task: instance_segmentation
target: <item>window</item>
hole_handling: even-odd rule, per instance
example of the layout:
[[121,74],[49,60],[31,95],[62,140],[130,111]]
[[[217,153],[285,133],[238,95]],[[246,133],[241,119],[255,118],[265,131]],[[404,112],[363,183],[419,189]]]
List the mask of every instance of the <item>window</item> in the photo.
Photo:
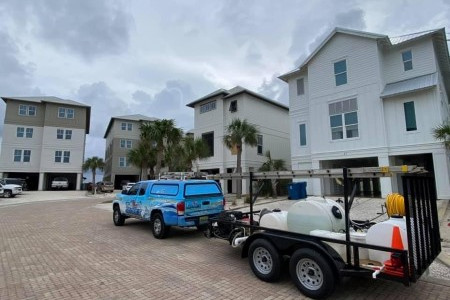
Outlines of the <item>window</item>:
[[16,136],[19,138],[24,138],[22,137],[31,138],[33,137],[33,128],[31,128],[17,127],[17,131]]
[[22,150],[14,150],[14,162],[21,162],[22,154]]
[[126,157],[119,157],[119,167],[128,167],[129,164]]
[[31,154],[31,150],[24,150],[23,153],[23,162],[30,162]]
[[206,133],[202,134],[202,138],[208,146],[209,152],[208,156],[214,156],[214,132],[208,132],[210,133]]
[[200,106],[200,113],[203,113],[208,112],[212,110],[215,110],[216,108],[216,102],[215,100],[201,105]]
[[70,151],[64,151],[63,162],[64,163],[69,163],[70,161]]
[[405,102],[404,105],[405,120],[406,126],[406,130],[409,131],[413,131],[417,130],[416,120],[414,102],[412,101],[410,102]]
[[263,136],[261,135],[257,135],[257,153],[258,155],[262,155],[263,153]]
[[121,148],[125,148],[125,146],[126,140],[122,139],[120,141],[120,146]]
[[64,130],[62,129],[57,129],[57,139],[63,139],[64,134]]
[[65,133],[65,139],[67,140],[71,140],[72,134],[72,130],[66,130]]
[[404,67],[404,71],[412,70],[413,69],[412,60],[412,54],[411,50],[406,51],[402,52],[402,58]]
[[354,138],[359,136],[358,126],[357,105],[357,99],[351,99],[343,101],[329,104],[330,125],[331,129],[332,140]]
[[24,133],[25,129],[24,127],[17,127],[17,137],[23,138],[24,137]]
[[55,162],[60,163],[61,163],[62,159],[62,151],[58,150],[56,151],[55,152]]
[[63,139],[65,138],[67,140],[71,140],[72,134],[72,130],[57,129],[57,139]]
[[298,78],[296,82],[297,86],[297,95],[303,95],[304,93],[304,78],[300,78],[299,80]]
[[132,141],[131,140],[127,140],[126,145],[126,147],[130,149],[131,147],[132,149]]
[[334,63],[334,71],[336,86],[339,86],[347,83],[347,73],[346,60],[341,60],[341,61]]
[[[15,149],[14,152],[14,159],[13,157],[14,162],[30,162],[31,158],[31,150],[25,150]],[[23,157],[22,155],[23,153]]]
[[36,108],[35,106],[27,105],[19,105],[19,115],[26,116],[35,116],[36,114]]
[[73,119],[74,117],[74,109],[70,108],[64,108],[60,107],[59,109],[58,107],[58,118],[62,118]]
[[121,130],[122,130],[126,131],[124,130],[132,131],[132,125],[134,124],[130,123],[122,122],[121,125]]
[[32,138],[33,136],[33,128],[26,128],[26,138]]
[[237,100],[234,100],[230,102],[230,106],[229,111],[232,112],[236,112],[237,110]]
[[120,147],[123,148],[130,148],[128,149],[132,148],[132,140],[121,139],[120,142]]
[[305,124],[301,124],[299,125],[300,141],[300,146],[306,146],[306,126]]

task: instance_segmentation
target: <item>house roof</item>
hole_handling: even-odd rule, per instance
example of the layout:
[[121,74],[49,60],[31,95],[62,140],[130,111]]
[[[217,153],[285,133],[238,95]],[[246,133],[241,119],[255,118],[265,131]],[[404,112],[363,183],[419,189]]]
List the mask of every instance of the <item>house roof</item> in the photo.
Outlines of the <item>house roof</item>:
[[400,95],[418,91],[430,88],[438,84],[438,77],[436,72],[431,74],[425,75],[397,82],[387,84],[384,89],[380,96],[382,98],[387,98]]
[[[368,38],[376,40],[388,47],[393,47],[407,43],[430,36],[433,38],[437,51],[440,55],[440,59],[444,60],[442,68],[443,73],[450,71],[450,65],[446,40],[445,30],[444,28],[425,31],[390,38],[386,35],[354,30],[336,27],[319,45],[305,60],[299,67],[277,77],[286,82],[292,75],[296,75],[304,70],[313,57],[324,47],[333,36],[339,33]],[[450,82],[445,85],[450,88]]]
[[136,114],[132,115],[127,115],[121,116],[111,117],[104,135],[104,138],[106,138],[111,128],[114,121],[115,120],[135,121],[139,122],[140,121],[147,121],[151,122],[154,121],[159,120],[158,118],[150,117],[139,114]]
[[87,112],[86,121],[86,134],[89,134],[90,125],[90,121],[91,107],[85,104],[72,100],[66,99],[62,99],[57,97],[51,96],[41,96],[37,97],[1,97],[6,104],[8,100],[9,101],[21,101],[37,103],[49,103],[67,105],[82,107],[86,108]]
[[281,103],[268,98],[262,95],[247,89],[240,86],[237,86],[233,88],[228,90],[222,89],[217,90],[188,104],[186,105],[189,107],[194,108],[196,104],[220,95],[223,95],[222,99],[226,99],[237,95],[242,93],[246,93],[266,102],[284,109],[289,110],[289,108]]

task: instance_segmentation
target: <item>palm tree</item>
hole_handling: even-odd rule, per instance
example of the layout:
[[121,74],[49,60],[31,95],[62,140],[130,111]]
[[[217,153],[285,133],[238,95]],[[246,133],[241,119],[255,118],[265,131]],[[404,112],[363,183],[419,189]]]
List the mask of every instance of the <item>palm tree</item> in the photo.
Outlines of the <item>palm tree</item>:
[[83,171],[85,171],[92,170],[93,182],[93,186],[92,190],[94,195],[96,192],[96,180],[95,182],[96,170],[98,169],[102,171],[105,165],[105,164],[102,158],[100,158],[96,156],[89,158],[83,163],[82,167]]
[[145,140],[150,145],[154,144],[156,151],[156,158],[155,173],[159,175],[163,161],[163,159],[169,148],[179,143],[182,137],[182,130],[175,127],[175,122],[172,118],[171,120],[164,119],[151,122],[142,123],[141,128],[141,139]]
[[441,124],[435,128],[433,132],[436,139],[443,141],[445,146],[450,149],[450,124]]
[[183,141],[183,150],[184,162],[186,171],[193,171],[193,161],[205,158],[209,156],[209,150],[208,146],[202,138],[198,138],[194,139],[194,137],[190,136],[186,136]]
[[[272,171],[277,171],[286,170],[284,160],[280,159],[273,159],[272,160],[270,151],[266,151],[265,155],[267,159],[259,169],[259,171],[267,172]],[[273,198],[277,198],[277,190],[278,180],[276,179],[271,179],[271,183],[272,193]]]
[[129,151],[127,155],[130,163],[141,169],[140,180],[146,180],[148,177],[148,168],[152,176],[153,174],[153,169],[156,163],[156,152],[154,148],[148,145],[144,141],[140,141],[137,147]]
[[[257,145],[257,135],[258,131],[255,126],[248,123],[245,119],[242,121],[239,119],[233,119],[231,123],[227,126],[225,135],[223,139],[223,142],[227,148],[229,148],[231,151],[236,150],[237,160],[235,173],[242,173],[241,165],[242,147],[245,144],[253,147]],[[236,190],[236,198],[239,199],[241,198],[242,188],[242,180],[237,178],[236,183],[237,192]]]

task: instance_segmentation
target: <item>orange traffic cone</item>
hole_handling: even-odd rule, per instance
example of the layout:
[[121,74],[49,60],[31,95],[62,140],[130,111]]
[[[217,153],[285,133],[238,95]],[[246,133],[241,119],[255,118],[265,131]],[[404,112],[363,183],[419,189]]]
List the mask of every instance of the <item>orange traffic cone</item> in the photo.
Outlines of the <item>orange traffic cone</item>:
[[[391,252],[391,259],[386,261],[384,264],[385,266],[384,273],[396,276],[403,277],[404,274],[403,269],[403,263],[402,263],[400,254],[398,253],[393,252],[392,254]],[[395,249],[402,250],[404,249],[399,226],[395,226],[393,227],[391,248]]]

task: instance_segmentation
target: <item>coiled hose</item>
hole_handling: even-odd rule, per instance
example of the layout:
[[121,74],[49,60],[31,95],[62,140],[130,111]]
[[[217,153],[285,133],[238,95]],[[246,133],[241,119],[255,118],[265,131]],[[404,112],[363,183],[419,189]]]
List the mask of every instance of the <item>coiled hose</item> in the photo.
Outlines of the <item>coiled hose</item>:
[[405,208],[404,197],[401,195],[397,193],[391,193],[393,194],[388,194],[386,198],[386,206],[387,214],[389,217],[394,216],[401,216],[401,217],[405,216]]

